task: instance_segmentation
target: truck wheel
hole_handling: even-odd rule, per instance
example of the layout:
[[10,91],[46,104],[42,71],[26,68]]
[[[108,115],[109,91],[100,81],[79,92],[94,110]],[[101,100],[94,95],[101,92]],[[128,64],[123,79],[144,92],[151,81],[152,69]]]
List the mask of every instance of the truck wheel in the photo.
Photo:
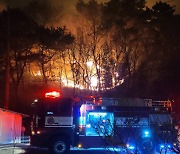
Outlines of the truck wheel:
[[70,145],[66,140],[62,139],[55,139],[52,143],[50,147],[50,152],[54,154],[68,154],[70,150]]
[[153,143],[151,139],[146,139],[141,142],[141,147],[140,147],[143,153],[148,153],[148,154],[153,152],[154,151],[154,147]]

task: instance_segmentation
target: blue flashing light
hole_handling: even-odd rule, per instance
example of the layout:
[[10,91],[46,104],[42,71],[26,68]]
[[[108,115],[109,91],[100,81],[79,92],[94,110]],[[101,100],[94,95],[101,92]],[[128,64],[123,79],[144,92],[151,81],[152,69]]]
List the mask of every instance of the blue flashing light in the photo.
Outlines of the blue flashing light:
[[160,147],[161,149],[165,147],[164,145],[160,145]]
[[164,148],[167,148],[165,149],[170,148],[171,148],[171,145],[169,144],[164,144],[166,145],[162,144],[160,146],[160,150]]
[[149,132],[147,131],[144,132],[145,135],[149,135]]
[[136,148],[133,146],[129,146],[128,149],[133,150]]
[[143,137],[145,137],[146,138],[151,136],[150,131],[149,130],[145,130],[144,132],[143,130]]
[[128,149],[133,150],[135,149],[135,146],[128,144],[126,145]]
[[86,121],[86,117],[81,117],[83,116],[79,117],[79,125],[85,125]]
[[87,124],[86,126],[87,128],[91,128],[91,124]]

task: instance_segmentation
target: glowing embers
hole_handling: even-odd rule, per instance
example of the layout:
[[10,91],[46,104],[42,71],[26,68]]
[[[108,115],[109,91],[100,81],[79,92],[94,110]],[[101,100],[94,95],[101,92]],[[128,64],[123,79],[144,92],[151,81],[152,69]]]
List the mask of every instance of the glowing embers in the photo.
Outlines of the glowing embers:
[[98,81],[97,77],[91,77],[90,82],[91,80],[91,87],[96,87],[98,85]]
[[86,121],[86,136],[109,136],[113,135],[113,131],[114,125],[113,126],[114,117],[113,113],[105,112],[87,112]]
[[50,92],[45,93],[45,97],[48,98],[56,98],[60,97],[60,92],[54,91]]

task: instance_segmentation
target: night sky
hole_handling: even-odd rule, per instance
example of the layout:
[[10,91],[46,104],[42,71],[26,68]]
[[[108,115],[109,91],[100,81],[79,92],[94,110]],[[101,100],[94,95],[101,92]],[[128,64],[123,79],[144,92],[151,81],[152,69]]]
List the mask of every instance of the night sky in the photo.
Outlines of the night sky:
[[[67,29],[72,33],[73,33],[75,29],[74,28],[77,23],[78,19],[77,20],[77,15],[75,6],[78,1],[79,0],[38,0],[39,6],[38,8],[35,8],[35,13],[33,14],[41,14],[40,16],[46,20],[48,19],[49,20],[44,23],[40,22],[39,20],[33,19],[35,20],[39,23],[47,26],[60,27],[66,26]],[[7,6],[20,8],[26,12],[27,14],[31,14],[33,9],[32,10],[30,6],[29,8],[29,3],[34,0],[0,0],[0,10],[1,12],[4,8],[5,10]],[[172,6],[176,6],[176,10],[175,12],[176,14],[180,14],[180,0],[163,0],[161,1],[169,3]],[[147,6],[151,8],[156,2],[158,0],[147,0]],[[58,15],[57,19],[51,18],[50,11],[52,14],[52,10],[54,15]],[[98,0],[96,1],[100,3],[102,2],[106,2],[109,0]],[[61,9],[61,11],[63,6],[63,10],[61,14],[60,15],[59,14],[57,11]],[[49,13],[47,9],[49,7],[50,12]],[[83,1],[87,2],[90,0],[85,0]],[[45,11],[42,11],[44,7]],[[46,17],[47,15],[49,18],[49,19]],[[30,12],[27,11],[29,10]],[[46,1],[46,5],[45,3]]]
[[[0,10],[1,10],[7,6],[8,5],[12,7],[19,7],[21,8],[26,6],[31,0],[0,0]],[[65,8],[65,12],[72,13],[74,10],[75,9],[75,5],[78,0],[50,0],[48,1],[51,1],[52,5],[59,6],[56,4],[62,4],[64,7]],[[176,14],[180,14],[180,0],[162,0],[163,2],[167,2],[171,5],[175,5],[176,7]],[[150,7],[155,4],[155,2],[158,0],[147,0],[147,5]],[[96,0],[99,2],[106,2],[109,0]],[[43,2],[48,0],[39,0],[37,0]],[[84,0],[87,1],[89,0]]]

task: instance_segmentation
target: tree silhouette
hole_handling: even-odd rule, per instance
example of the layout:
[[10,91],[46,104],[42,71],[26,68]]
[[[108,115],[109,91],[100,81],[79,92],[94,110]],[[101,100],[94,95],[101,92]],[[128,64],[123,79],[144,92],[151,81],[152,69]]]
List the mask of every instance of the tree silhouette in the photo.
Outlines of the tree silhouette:
[[[5,52],[4,53],[8,52],[9,56],[9,60],[8,61],[10,68],[10,76],[11,80],[15,87],[15,94],[17,98],[18,96],[18,90],[20,82],[22,81],[25,68],[28,58],[30,55],[30,51],[33,45],[36,40],[35,34],[38,28],[38,24],[19,10],[20,9],[9,9],[0,13],[0,22],[1,30],[0,32],[1,38],[0,50]],[[7,41],[10,44],[8,45],[7,45]],[[6,62],[2,61],[2,64]],[[2,55],[4,54],[1,55],[2,57],[6,54]],[[7,33],[8,34],[10,35],[8,37]],[[7,46],[8,46],[8,50],[7,47]]]
[[91,0],[87,3],[86,3],[82,0],[78,0],[80,1],[76,4],[76,8],[79,13],[82,14],[87,21],[88,22],[87,27],[88,25],[88,35],[87,35],[89,43],[88,50],[90,50],[92,57],[94,64],[95,62],[96,73],[98,80],[98,84],[97,86],[100,93],[101,93],[101,72],[100,68],[101,64],[101,55],[99,47],[100,41],[102,37],[101,29],[102,9],[102,4],[98,4],[96,0]]
[[[38,61],[41,66],[44,77],[45,83],[47,83],[45,64],[47,64],[57,52],[61,50],[61,51],[65,49],[66,45],[72,43],[73,39],[71,34],[65,32],[65,29],[59,28],[46,28],[43,26],[39,26],[34,20],[18,9],[9,9],[8,11],[6,10],[0,13],[0,29],[1,27],[0,36],[1,41],[0,46],[2,67],[1,68],[2,72],[5,71],[4,65],[5,61],[4,57],[7,49],[7,30],[10,34],[9,41],[9,48],[10,62],[9,60],[10,66],[10,75],[12,83],[14,86],[14,96],[18,98],[19,85],[23,81],[25,70],[27,63],[30,63],[34,61]],[[9,20],[9,23],[6,21]],[[9,24],[9,26],[6,25]],[[9,29],[6,28],[9,27]]]

